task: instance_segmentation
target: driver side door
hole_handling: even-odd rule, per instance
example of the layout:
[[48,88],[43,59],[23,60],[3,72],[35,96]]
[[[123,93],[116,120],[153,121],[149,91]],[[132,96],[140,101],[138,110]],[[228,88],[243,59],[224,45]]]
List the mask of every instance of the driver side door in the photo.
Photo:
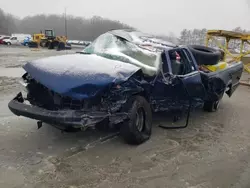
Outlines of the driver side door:
[[201,76],[194,63],[189,53],[186,49],[180,48],[174,48],[176,49],[167,50],[162,54],[163,66],[163,71],[159,76],[155,83],[155,88],[153,92],[153,96],[157,96],[155,101],[158,101],[158,106],[159,111],[171,110],[180,109],[178,110],[184,109],[188,107],[191,99],[197,101],[202,101],[205,97],[205,91],[204,87],[202,83]]
[[[176,76],[176,79],[178,79],[176,87],[180,88],[180,92],[178,92],[179,98],[186,100],[186,99],[191,100],[204,100],[206,93],[205,94],[205,89],[202,82],[201,76],[190,53],[187,49],[183,48],[179,48],[168,51],[166,55],[170,56],[169,57],[169,69],[171,70],[171,74]],[[176,58],[171,54],[177,54]],[[177,69],[176,67],[176,63],[178,63]],[[178,68],[180,69],[178,72]],[[175,65],[175,70],[174,68]]]

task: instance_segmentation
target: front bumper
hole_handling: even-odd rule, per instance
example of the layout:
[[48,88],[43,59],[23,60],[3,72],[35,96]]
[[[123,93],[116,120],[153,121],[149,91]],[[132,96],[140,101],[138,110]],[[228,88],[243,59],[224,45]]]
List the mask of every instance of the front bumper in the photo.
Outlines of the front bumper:
[[9,102],[8,106],[12,113],[13,113],[18,116],[22,116],[41,121],[49,124],[56,125],[66,128],[72,127],[75,128],[86,128],[96,124],[102,121],[107,118],[108,118],[111,123],[116,124],[121,122],[128,118],[126,113],[120,113],[110,114],[106,112],[100,112],[98,111],[90,112],[79,110],[59,110],[55,111],[44,109],[39,107],[24,103],[25,101],[23,97],[21,91],[14,99]]

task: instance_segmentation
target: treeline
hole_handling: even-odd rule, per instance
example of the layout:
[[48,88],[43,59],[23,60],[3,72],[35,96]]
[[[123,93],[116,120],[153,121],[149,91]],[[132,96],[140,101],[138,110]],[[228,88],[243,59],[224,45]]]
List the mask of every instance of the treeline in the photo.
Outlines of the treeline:
[[[43,15],[29,16],[22,19],[17,18],[10,14],[5,13],[0,8],[0,34],[23,33],[31,34],[38,33],[42,30],[47,29],[54,29],[57,36],[58,35],[65,35],[65,19],[64,15]],[[101,34],[110,30],[115,29],[132,28],[132,27],[121,22],[107,19],[97,16],[88,19],[80,17],[71,16],[67,16],[67,34],[69,39],[82,40],[92,40]],[[161,35],[160,37],[170,42],[177,44],[188,45],[193,44],[204,45],[206,36],[207,29],[194,29],[193,30],[183,29],[178,37],[173,33],[169,33],[165,35]],[[239,48],[240,44],[239,41],[231,41],[229,47],[232,48]],[[241,32],[249,32],[239,27],[232,30],[234,31]],[[211,46],[216,46],[214,42]]]
[[205,29],[197,29],[189,30],[185,29],[181,31],[181,34],[179,40],[179,44],[185,45],[189,44],[190,45],[196,44],[201,45],[203,45],[205,41],[206,35],[207,30]]
[[[0,8],[0,34],[22,33],[32,34],[36,33],[40,33],[41,30],[48,29],[54,29],[56,35],[65,35],[65,15],[43,15],[29,16],[22,19],[17,18],[12,15],[5,13]],[[92,40],[101,34],[112,29],[132,28],[132,27],[121,22],[107,19],[97,16],[88,19],[80,17],[67,16],[67,32],[68,38],[78,40]]]
[[17,27],[16,23],[17,21],[17,17],[16,19],[13,15],[5,13],[4,12],[1,8],[0,11],[0,34],[10,34],[18,30]]
[[[171,40],[174,41],[178,41],[178,44],[187,45],[192,45],[194,44],[199,45],[203,45],[205,44],[207,29],[203,28],[205,29],[198,29],[188,30],[186,29],[182,30],[179,38],[174,37],[173,36]],[[240,41],[238,40],[231,40],[229,44],[229,48],[234,49],[239,49],[240,47]],[[250,31],[245,30],[240,27],[237,27],[231,30],[237,32],[250,33]],[[209,44],[213,47],[217,46],[215,41],[211,41]],[[219,38],[218,38],[221,44],[224,45],[225,41]]]

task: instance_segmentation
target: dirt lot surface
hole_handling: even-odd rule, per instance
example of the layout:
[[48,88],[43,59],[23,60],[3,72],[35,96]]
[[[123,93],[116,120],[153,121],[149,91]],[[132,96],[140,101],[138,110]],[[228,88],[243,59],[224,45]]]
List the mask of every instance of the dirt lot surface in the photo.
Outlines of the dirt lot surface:
[[189,127],[181,130],[165,130],[158,127],[158,125],[168,125],[172,123],[166,120],[163,115],[155,115],[153,132],[150,140],[139,146],[129,146],[118,136],[106,140],[105,137],[116,133],[98,132],[94,130],[77,133],[62,133],[58,130],[48,125],[44,125],[41,129],[37,130],[36,121],[12,115],[7,106],[10,99],[21,89],[18,83],[18,78],[22,73],[21,67],[25,61],[47,56],[63,54],[67,52],[46,51],[48,50],[32,51],[27,48],[12,48],[0,47],[0,104],[2,108],[0,112],[0,188],[11,188],[89,188],[107,188],[111,187],[116,188],[131,187],[146,188],[162,187],[177,188],[227,188],[231,187],[240,188],[250,188],[250,126],[249,122],[250,108],[250,91],[248,87],[240,86],[231,99],[224,97],[218,113],[206,113],[199,109],[193,113]]

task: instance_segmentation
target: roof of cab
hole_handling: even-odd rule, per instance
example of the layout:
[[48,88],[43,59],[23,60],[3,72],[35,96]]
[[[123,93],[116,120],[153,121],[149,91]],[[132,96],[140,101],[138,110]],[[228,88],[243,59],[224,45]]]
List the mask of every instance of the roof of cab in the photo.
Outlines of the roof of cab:
[[162,39],[159,37],[155,36],[151,34],[144,33],[140,31],[133,29],[122,29],[118,30],[112,30],[108,32],[110,33],[117,36],[122,38],[130,42],[135,43],[142,45],[151,45],[156,47],[158,44],[158,48],[160,44],[160,46],[168,48],[172,48],[177,47],[177,45],[170,42]]

